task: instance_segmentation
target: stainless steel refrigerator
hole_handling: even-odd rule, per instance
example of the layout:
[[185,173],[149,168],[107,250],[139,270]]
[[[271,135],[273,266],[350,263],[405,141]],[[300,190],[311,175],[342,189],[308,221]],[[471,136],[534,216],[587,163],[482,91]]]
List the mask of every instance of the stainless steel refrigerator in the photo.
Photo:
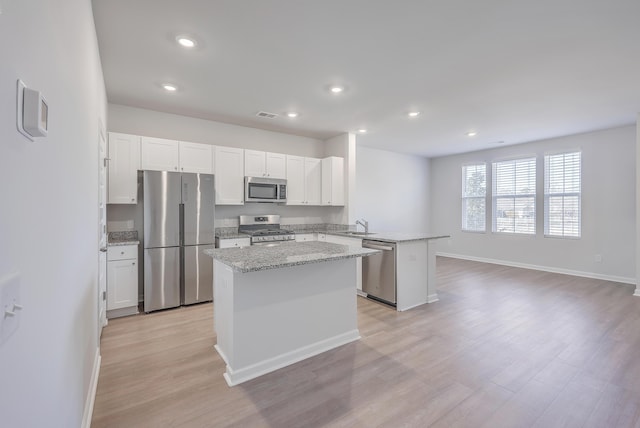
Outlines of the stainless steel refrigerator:
[[159,171],[145,171],[141,174],[143,179],[144,243],[144,311],[149,312],[157,310],[213,300],[213,259],[202,252],[206,249],[214,248],[215,237],[214,228],[214,205],[215,201],[214,176],[207,174],[193,174]]

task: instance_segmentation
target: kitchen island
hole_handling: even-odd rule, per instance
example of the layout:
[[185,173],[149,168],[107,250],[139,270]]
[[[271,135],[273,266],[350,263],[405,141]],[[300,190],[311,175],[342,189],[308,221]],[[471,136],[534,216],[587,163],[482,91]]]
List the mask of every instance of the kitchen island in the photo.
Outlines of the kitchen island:
[[257,246],[210,250],[204,252],[214,258],[214,326],[217,337],[215,348],[226,363],[225,379],[230,387],[358,339],[356,296],[356,258],[380,253],[376,250],[352,247],[324,242],[288,242],[272,246]]
[[[370,248],[385,248],[385,244],[393,244],[395,248],[396,275],[396,310],[401,311],[408,310],[427,303],[433,303],[439,300],[437,292],[435,243],[437,239],[450,238],[445,234],[420,233],[380,232],[360,235],[363,239],[363,246],[367,246],[368,242]],[[379,275],[377,267],[374,267],[374,275]]]

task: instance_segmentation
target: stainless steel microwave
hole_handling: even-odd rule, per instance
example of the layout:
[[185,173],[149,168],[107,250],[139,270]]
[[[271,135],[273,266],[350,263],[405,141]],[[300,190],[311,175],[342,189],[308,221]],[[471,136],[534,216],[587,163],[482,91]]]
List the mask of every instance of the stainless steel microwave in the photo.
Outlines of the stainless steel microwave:
[[284,179],[278,179],[258,177],[245,177],[245,202],[278,203],[285,203],[287,195],[287,181]]

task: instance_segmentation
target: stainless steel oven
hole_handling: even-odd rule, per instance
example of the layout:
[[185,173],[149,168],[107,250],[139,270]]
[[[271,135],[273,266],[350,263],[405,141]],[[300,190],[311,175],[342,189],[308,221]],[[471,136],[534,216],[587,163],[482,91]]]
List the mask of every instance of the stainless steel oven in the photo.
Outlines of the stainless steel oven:
[[287,181],[284,179],[277,179],[258,177],[245,177],[245,202],[274,203],[285,203],[287,195]]

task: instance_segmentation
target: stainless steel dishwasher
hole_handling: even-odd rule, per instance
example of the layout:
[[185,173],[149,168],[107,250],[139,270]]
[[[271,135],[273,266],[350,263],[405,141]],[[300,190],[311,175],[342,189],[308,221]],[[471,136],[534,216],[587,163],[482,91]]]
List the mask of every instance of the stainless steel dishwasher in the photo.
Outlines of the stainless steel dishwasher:
[[363,292],[367,293],[368,297],[396,307],[397,300],[396,289],[396,244],[370,240],[362,240],[362,248],[368,248],[382,250],[382,253],[362,258],[363,282]]

